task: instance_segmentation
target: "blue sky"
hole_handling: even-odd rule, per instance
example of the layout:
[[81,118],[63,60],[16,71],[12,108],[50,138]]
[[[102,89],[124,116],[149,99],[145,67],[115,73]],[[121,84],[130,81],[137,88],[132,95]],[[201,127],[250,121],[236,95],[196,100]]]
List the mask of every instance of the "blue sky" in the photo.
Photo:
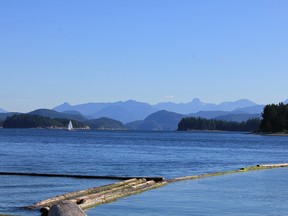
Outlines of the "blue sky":
[[104,0],[51,0],[47,1],[31,0],[27,1],[17,0],[0,0],[0,107],[9,111],[30,111],[37,108],[51,108],[66,101],[72,104],[91,102],[111,102],[132,99],[153,104],[164,101],[181,102],[189,102],[196,96],[205,102],[217,103],[245,98],[261,104],[280,102],[288,98],[288,0],[216,0]]

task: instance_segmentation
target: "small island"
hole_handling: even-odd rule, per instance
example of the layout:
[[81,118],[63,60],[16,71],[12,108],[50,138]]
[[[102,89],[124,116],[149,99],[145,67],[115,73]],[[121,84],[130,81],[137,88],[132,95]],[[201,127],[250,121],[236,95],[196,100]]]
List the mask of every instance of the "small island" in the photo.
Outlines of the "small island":
[[248,121],[240,122],[226,121],[214,119],[207,119],[198,117],[190,117],[182,118],[178,125],[178,130],[182,131],[191,130],[221,131],[236,131],[251,132],[255,132],[263,134],[277,134],[288,135],[288,105],[283,103],[277,104],[271,104],[265,106],[261,115],[262,119],[257,118],[246,120]]
[[[6,119],[3,123],[3,128],[67,128],[67,126],[70,120],[68,119],[51,118],[37,115],[25,114],[17,114],[6,118],[8,119]],[[75,120],[71,120],[75,128],[87,129],[87,125],[81,122]]]
[[188,118],[184,118],[179,122],[178,126],[178,130],[180,131],[195,130],[216,131],[236,131],[249,132],[253,132],[258,131],[260,123],[260,119],[256,118],[247,120],[248,121],[242,122],[226,121],[214,119],[209,119],[198,117],[186,117]]
[[16,114],[8,117],[4,121],[0,122],[0,127],[7,128],[38,128],[61,129],[66,129],[68,125],[69,121],[71,121],[75,129],[85,129],[106,130],[124,130],[127,128],[120,122],[112,119],[106,118],[102,118],[90,120],[79,121],[79,120],[63,118],[54,118],[43,116],[32,114]]

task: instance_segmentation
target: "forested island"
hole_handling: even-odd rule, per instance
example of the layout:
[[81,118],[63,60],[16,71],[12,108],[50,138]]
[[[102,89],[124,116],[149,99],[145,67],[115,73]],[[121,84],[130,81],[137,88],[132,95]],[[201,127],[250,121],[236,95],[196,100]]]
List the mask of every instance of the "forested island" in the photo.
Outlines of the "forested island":
[[288,104],[280,103],[278,104],[274,104],[266,105],[262,113],[262,118],[259,130],[260,132],[269,133],[283,133],[287,134],[288,132]]
[[74,119],[54,118],[31,114],[17,114],[10,116],[8,116],[4,122],[0,122],[0,126],[4,128],[57,128],[61,129],[66,128],[70,120],[71,120],[74,128],[79,129],[85,129],[108,130],[124,130],[127,128],[120,122],[112,119],[106,118],[102,118],[90,120],[80,121]]
[[85,121],[84,123],[90,127],[91,129],[102,130],[126,130],[126,129],[125,125],[121,122],[116,120],[105,117],[101,117],[101,118],[89,120]]
[[259,118],[250,119],[244,122],[240,122],[226,121],[214,119],[209,119],[198,117],[188,117],[181,119],[181,120],[178,125],[178,130],[182,131],[193,130],[199,130],[220,131],[240,131],[251,132],[255,132],[259,130],[260,120]]
[[[66,119],[62,119],[52,118],[36,115],[26,114],[18,114],[8,117],[3,123],[3,128],[66,128],[70,120]],[[75,120],[71,120],[75,128],[87,128],[87,126],[83,123]]]
[[222,131],[239,131],[256,132],[268,134],[275,133],[288,134],[288,104],[280,103],[278,104],[271,104],[265,106],[261,115],[261,119],[257,118],[246,120],[248,121],[240,122],[226,121],[214,119],[207,119],[199,117],[188,117],[181,119],[178,125],[178,130],[182,131],[189,130],[199,130]]

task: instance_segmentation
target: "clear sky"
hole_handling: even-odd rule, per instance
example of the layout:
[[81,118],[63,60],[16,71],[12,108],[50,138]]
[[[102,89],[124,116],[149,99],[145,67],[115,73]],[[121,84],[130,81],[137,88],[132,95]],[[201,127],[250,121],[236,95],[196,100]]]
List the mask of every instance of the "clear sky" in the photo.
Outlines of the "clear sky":
[[112,102],[131,99],[152,104],[165,101],[180,102],[189,102],[196,96],[204,102],[218,103],[246,98],[260,104],[275,103],[288,99],[288,0],[108,0],[51,0],[47,1],[31,0],[0,0],[0,107],[6,110],[26,112],[38,108],[51,108],[66,101],[72,104],[92,102]]

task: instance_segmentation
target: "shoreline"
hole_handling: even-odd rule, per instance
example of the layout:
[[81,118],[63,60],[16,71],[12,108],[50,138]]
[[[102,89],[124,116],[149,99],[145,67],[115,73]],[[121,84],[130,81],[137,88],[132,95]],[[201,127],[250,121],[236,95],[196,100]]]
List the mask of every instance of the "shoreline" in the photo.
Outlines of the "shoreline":
[[288,136],[288,133],[284,132],[269,133],[265,133],[261,132],[262,133],[253,133],[257,135],[268,136]]

